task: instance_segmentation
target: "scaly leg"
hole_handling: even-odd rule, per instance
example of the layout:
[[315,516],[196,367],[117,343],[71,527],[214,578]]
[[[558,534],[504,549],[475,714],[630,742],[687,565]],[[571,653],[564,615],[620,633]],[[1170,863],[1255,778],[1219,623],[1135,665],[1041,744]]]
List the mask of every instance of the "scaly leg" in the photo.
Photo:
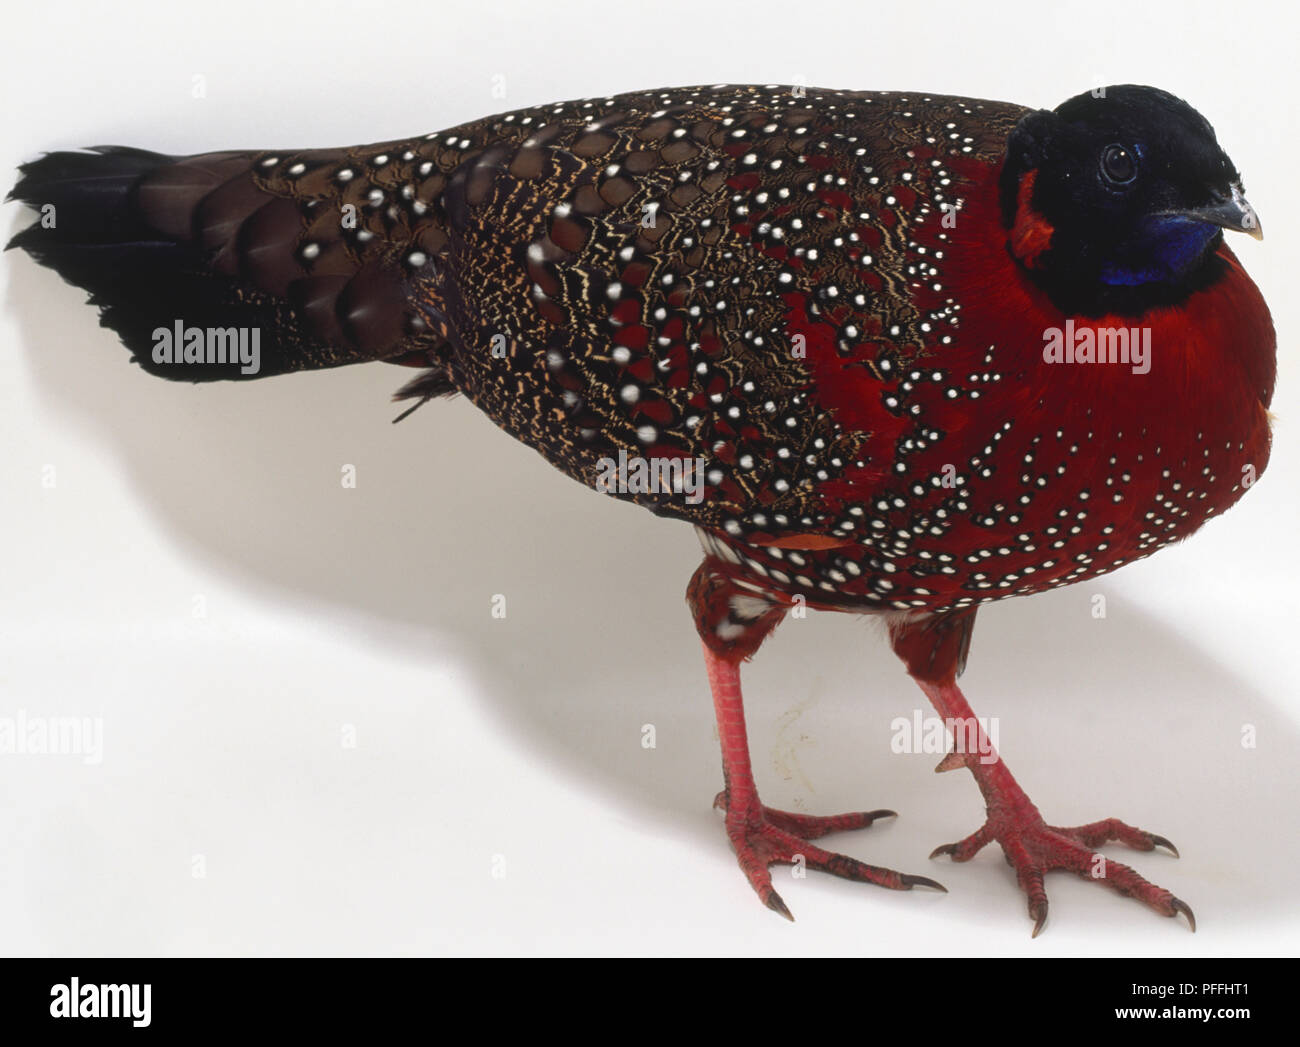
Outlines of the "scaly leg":
[[819,848],[808,841],[827,833],[870,826],[878,818],[894,815],[893,811],[881,810],[820,817],[770,809],[761,803],[752,774],[740,683],[739,663],[751,655],[785,614],[786,606],[739,585],[716,569],[721,566],[706,560],[692,579],[688,595],[701,634],[717,720],[722,753],[725,788],[714,801],[726,814],[726,829],[747,878],[765,905],[787,918],[794,919],[773,886],[769,865],[799,863],[846,878],[904,891],[918,885],[944,890],[941,885],[926,877],[902,874]]
[[1143,852],[1164,846],[1177,858],[1178,852],[1168,840],[1113,819],[1070,828],[1048,825],[994,750],[955,680],[964,661],[974,617],[974,611],[917,620],[899,620],[891,624],[891,642],[941,717],[962,724],[964,737],[975,742],[941,763],[941,770],[965,765],[973,775],[986,801],[987,821],[977,832],[959,842],[938,847],[930,856],[949,855],[956,861],[967,861],[988,843],[997,840],[1026,895],[1036,938],[1047,920],[1048,902],[1043,881],[1048,870],[1067,870],[1138,900],[1165,916],[1184,914],[1194,932],[1195,919],[1190,907],[1169,892],[1150,883],[1129,867],[1096,854],[1096,848],[1113,840]]

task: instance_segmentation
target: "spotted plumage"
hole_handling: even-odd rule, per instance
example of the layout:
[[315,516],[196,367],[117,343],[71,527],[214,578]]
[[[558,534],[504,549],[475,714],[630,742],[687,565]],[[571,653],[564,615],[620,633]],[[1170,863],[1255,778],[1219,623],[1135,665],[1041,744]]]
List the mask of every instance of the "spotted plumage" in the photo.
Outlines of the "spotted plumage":
[[[245,378],[229,366],[154,361],[148,340],[160,323],[256,323],[265,341],[263,374],[377,360],[426,368],[397,395],[418,402],[457,391],[571,477],[592,487],[609,460],[675,461],[701,483],[611,492],[696,527],[706,556],[689,594],[711,666],[749,657],[792,604],[886,614],[896,650],[921,682],[949,685],[965,659],[976,606],[1096,577],[1183,538],[1234,503],[1267,466],[1275,339],[1265,303],[1220,235],[1223,226],[1259,231],[1236,174],[1201,115],[1163,92],[1126,86],[1079,97],[1052,111],[946,96],[720,85],[644,92],[518,110],[416,138],[347,149],[232,152],[177,159],[128,149],[51,156],[25,167],[17,197],[70,210],[74,220],[22,232],[16,242],[87,290],[145,368],[173,379]],[[1116,363],[1050,363],[1044,337],[1057,328],[1107,338],[1119,328],[1150,352],[1146,371]],[[766,864],[750,878],[771,905]],[[715,699],[729,686],[714,673]]]

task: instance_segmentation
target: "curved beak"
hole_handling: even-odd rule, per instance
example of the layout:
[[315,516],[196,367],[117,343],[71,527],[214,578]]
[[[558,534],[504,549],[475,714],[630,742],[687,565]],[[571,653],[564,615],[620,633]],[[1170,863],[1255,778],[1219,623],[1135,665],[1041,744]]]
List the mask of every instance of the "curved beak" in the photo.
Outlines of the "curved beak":
[[1178,215],[1199,221],[1212,223],[1226,229],[1244,232],[1258,240],[1263,240],[1262,226],[1255,211],[1245,198],[1240,184],[1232,184],[1230,197],[1216,194],[1217,198],[1208,206],[1174,212]]

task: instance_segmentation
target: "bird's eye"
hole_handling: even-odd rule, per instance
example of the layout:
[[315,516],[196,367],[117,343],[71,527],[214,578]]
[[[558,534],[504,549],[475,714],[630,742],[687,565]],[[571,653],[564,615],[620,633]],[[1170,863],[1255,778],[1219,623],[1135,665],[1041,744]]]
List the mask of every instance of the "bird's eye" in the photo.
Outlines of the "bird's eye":
[[1117,185],[1123,185],[1133,181],[1137,173],[1136,161],[1132,152],[1120,144],[1110,144],[1102,151],[1100,162],[1102,172],[1108,181]]

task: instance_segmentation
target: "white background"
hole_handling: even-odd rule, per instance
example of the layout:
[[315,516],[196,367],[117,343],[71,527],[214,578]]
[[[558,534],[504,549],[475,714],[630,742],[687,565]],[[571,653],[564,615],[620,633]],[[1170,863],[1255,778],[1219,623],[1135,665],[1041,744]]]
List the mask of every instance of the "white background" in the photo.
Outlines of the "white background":
[[[1048,821],[1070,825],[1114,815],[1174,839],[1184,858],[1110,851],[1189,902],[1201,921],[1198,933],[1079,879],[1052,875],[1048,931],[1032,942],[1024,899],[995,846],[966,866],[926,859],[932,848],[975,830],[983,812],[968,774],[933,774],[934,755],[891,756],[888,722],[925,704],[870,622],[840,614],[786,622],[745,673],[756,772],[766,803],[818,812],[893,806],[902,817],[832,845],[874,863],[940,878],[952,893],[897,893],[777,868],[777,883],[798,921],[793,926],[761,908],[743,879],[710,802],[721,781],[707,685],[683,593],[699,551],[690,529],[581,489],[461,402],[431,403],[397,427],[388,396],[409,374],[381,365],[196,388],[147,378],[73,290],[17,252],[5,255],[0,364],[0,714],[103,716],[106,754],[98,767],[68,757],[0,755],[0,952],[22,954],[664,953],[962,955],[1295,954],[1300,693],[1296,681],[1300,420],[1296,86],[1293,9],[1277,4],[1077,5],[814,3],[266,4],[27,5],[8,11],[2,171],[45,150],[113,142],[173,152],[351,144],[426,132],[504,108],[630,89],[732,80],[957,93],[1049,107],[1103,82],[1149,82],[1186,97],[1214,123],[1262,218],[1267,240],[1232,242],[1273,308],[1281,353],[1273,466],[1242,504],[1187,543],[1098,582],[983,610],[964,687],[978,714],[1001,717],[1001,749]],[[508,618],[489,616],[494,593],[507,595]],[[1108,596],[1108,618],[1091,618],[1093,594]],[[343,464],[357,466],[357,489],[340,487]],[[640,748],[645,723],[657,725],[657,749]],[[29,219],[10,204],[6,236]],[[1239,744],[1245,724],[1257,730],[1257,749]],[[43,466],[57,467],[57,487],[42,488]]]

